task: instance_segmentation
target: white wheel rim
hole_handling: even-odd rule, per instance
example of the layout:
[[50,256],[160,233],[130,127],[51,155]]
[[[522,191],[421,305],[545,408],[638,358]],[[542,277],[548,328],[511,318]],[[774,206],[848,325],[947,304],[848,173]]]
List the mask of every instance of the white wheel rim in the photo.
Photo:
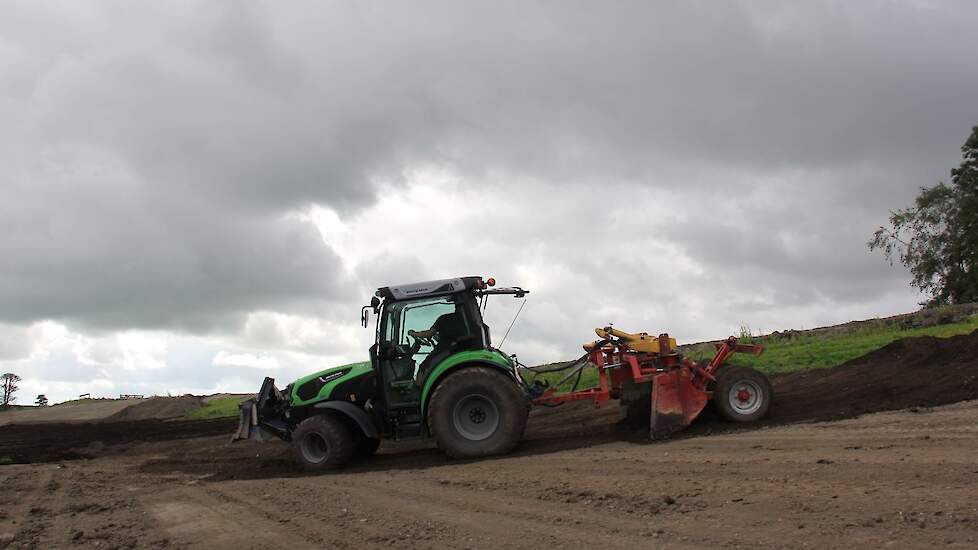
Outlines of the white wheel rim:
[[728,402],[732,410],[741,415],[750,415],[758,411],[762,407],[764,399],[762,391],[759,385],[753,381],[749,380],[741,380],[732,385],[728,393]]

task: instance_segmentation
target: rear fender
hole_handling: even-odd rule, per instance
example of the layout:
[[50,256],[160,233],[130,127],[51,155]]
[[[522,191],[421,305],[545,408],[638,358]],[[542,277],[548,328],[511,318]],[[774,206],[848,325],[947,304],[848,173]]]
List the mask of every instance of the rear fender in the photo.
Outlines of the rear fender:
[[[434,367],[424,382],[421,397],[422,408],[421,413],[423,418],[426,417],[428,403],[433,390],[450,373],[469,366],[484,366],[497,369],[509,376],[513,376],[513,366],[509,359],[501,353],[485,349],[465,351],[453,354]],[[518,383],[514,376],[514,384]]]
[[375,439],[379,438],[377,430],[366,411],[352,403],[344,401],[327,401],[318,403],[312,406],[313,410],[321,411],[325,410],[334,411],[345,416],[357,425],[365,437]]

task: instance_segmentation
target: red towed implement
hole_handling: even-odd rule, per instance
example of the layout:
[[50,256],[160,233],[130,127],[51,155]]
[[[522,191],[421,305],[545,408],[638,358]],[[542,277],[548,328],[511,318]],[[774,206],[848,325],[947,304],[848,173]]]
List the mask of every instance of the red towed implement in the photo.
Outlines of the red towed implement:
[[[655,440],[666,438],[689,425],[712,400],[718,413],[728,421],[749,422],[762,418],[768,411],[773,396],[770,383],[763,374],[751,368],[727,365],[725,361],[734,353],[743,352],[759,355],[764,351],[760,346],[740,343],[733,336],[716,345],[716,354],[708,364],[698,365],[676,351],[676,341],[665,333],[655,338],[645,333],[632,334],[609,327],[594,330],[600,339],[585,345],[586,354],[573,363],[555,369],[533,370],[540,372],[569,371],[551,387],[535,383],[533,404],[551,406],[571,401],[592,400],[598,408],[611,399],[620,399],[627,421],[633,425],[648,425],[651,438]],[[590,366],[597,367],[599,386],[588,389],[557,393],[557,387],[576,376],[579,380],[583,370]]]

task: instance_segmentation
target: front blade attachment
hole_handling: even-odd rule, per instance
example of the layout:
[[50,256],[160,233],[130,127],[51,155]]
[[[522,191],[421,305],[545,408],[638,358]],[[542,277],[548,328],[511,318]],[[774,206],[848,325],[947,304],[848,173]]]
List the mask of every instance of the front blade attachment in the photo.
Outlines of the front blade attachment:
[[266,377],[257,395],[239,404],[239,423],[236,431],[231,438],[231,442],[246,439],[254,439],[260,441],[267,441],[276,437],[285,440],[289,439],[289,428],[284,410],[287,406],[281,398],[272,378]]
[[232,442],[245,439],[249,439],[252,435],[252,429],[257,430],[257,411],[255,399],[249,399],[239,404],[239,422],[238,427],[231,440]]

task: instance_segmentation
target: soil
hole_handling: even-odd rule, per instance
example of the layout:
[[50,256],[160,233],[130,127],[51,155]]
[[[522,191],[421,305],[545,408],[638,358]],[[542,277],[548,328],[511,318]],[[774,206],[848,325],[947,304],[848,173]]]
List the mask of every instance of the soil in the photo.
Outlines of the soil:
[[0,456],[10,462],[26,463],[33,462],[45,462],[89,458],[108,452],[114,448],[123,453],[129,444],[146,441],[165,441],[223,434],[230,434],[236,425],[236,420],[225,419],[186,421],[166,421],[153,419],[136,421],[27,424],[16,424],[3,427],[0,431]]
[[834,368],[803,371],[772,378],[776,398],[770,416],[772,421],[781,423],[808,420],[824,420],[846,418],[877,411],[932,406],[978,398],[978,332],[947,338],[917,337],[898,340],[878,350]]
[[152,419],[164,419],[181,417],[191,410],[201,407],[204,403],[204,398],[190,395],[175,397],[155,397],[143,402],[124,409],[108,417],[105,421],[126,421]]
[[8,424],[52,422],[86,421],[99,420],[106,418],[126,408],[139,404],[145,400],[97,399],[87,401],[59,404],[46,407],[25,407],[8,411],[0,412],[0,426]]
[[610,548],[833,548],[924,547],[975,548],[978,541],[978,400],[934,407],[978,396],[978,333],[945,340],[918,338],[904,340],[836,368],[779,376],[772,380],[777,395],[770,420],[748,428],[722,423],[707,414],[678,439],[652,444],[616,429],[617,406],[596,410],[584,403],[533,411],[524,441],[513,455],[478,461],[450,461],[430,443],[384,443],[378,455],[335,474],[311,476],[295,470],[284,443],[228,443],[234,420],[114,422],[7,426],[0,430],[0,455],[34,463],[0,466],[0,483],[10,504],[0,508],[0,548],[95,546],[102,548],[316,548],[503,548],[600,546]]

